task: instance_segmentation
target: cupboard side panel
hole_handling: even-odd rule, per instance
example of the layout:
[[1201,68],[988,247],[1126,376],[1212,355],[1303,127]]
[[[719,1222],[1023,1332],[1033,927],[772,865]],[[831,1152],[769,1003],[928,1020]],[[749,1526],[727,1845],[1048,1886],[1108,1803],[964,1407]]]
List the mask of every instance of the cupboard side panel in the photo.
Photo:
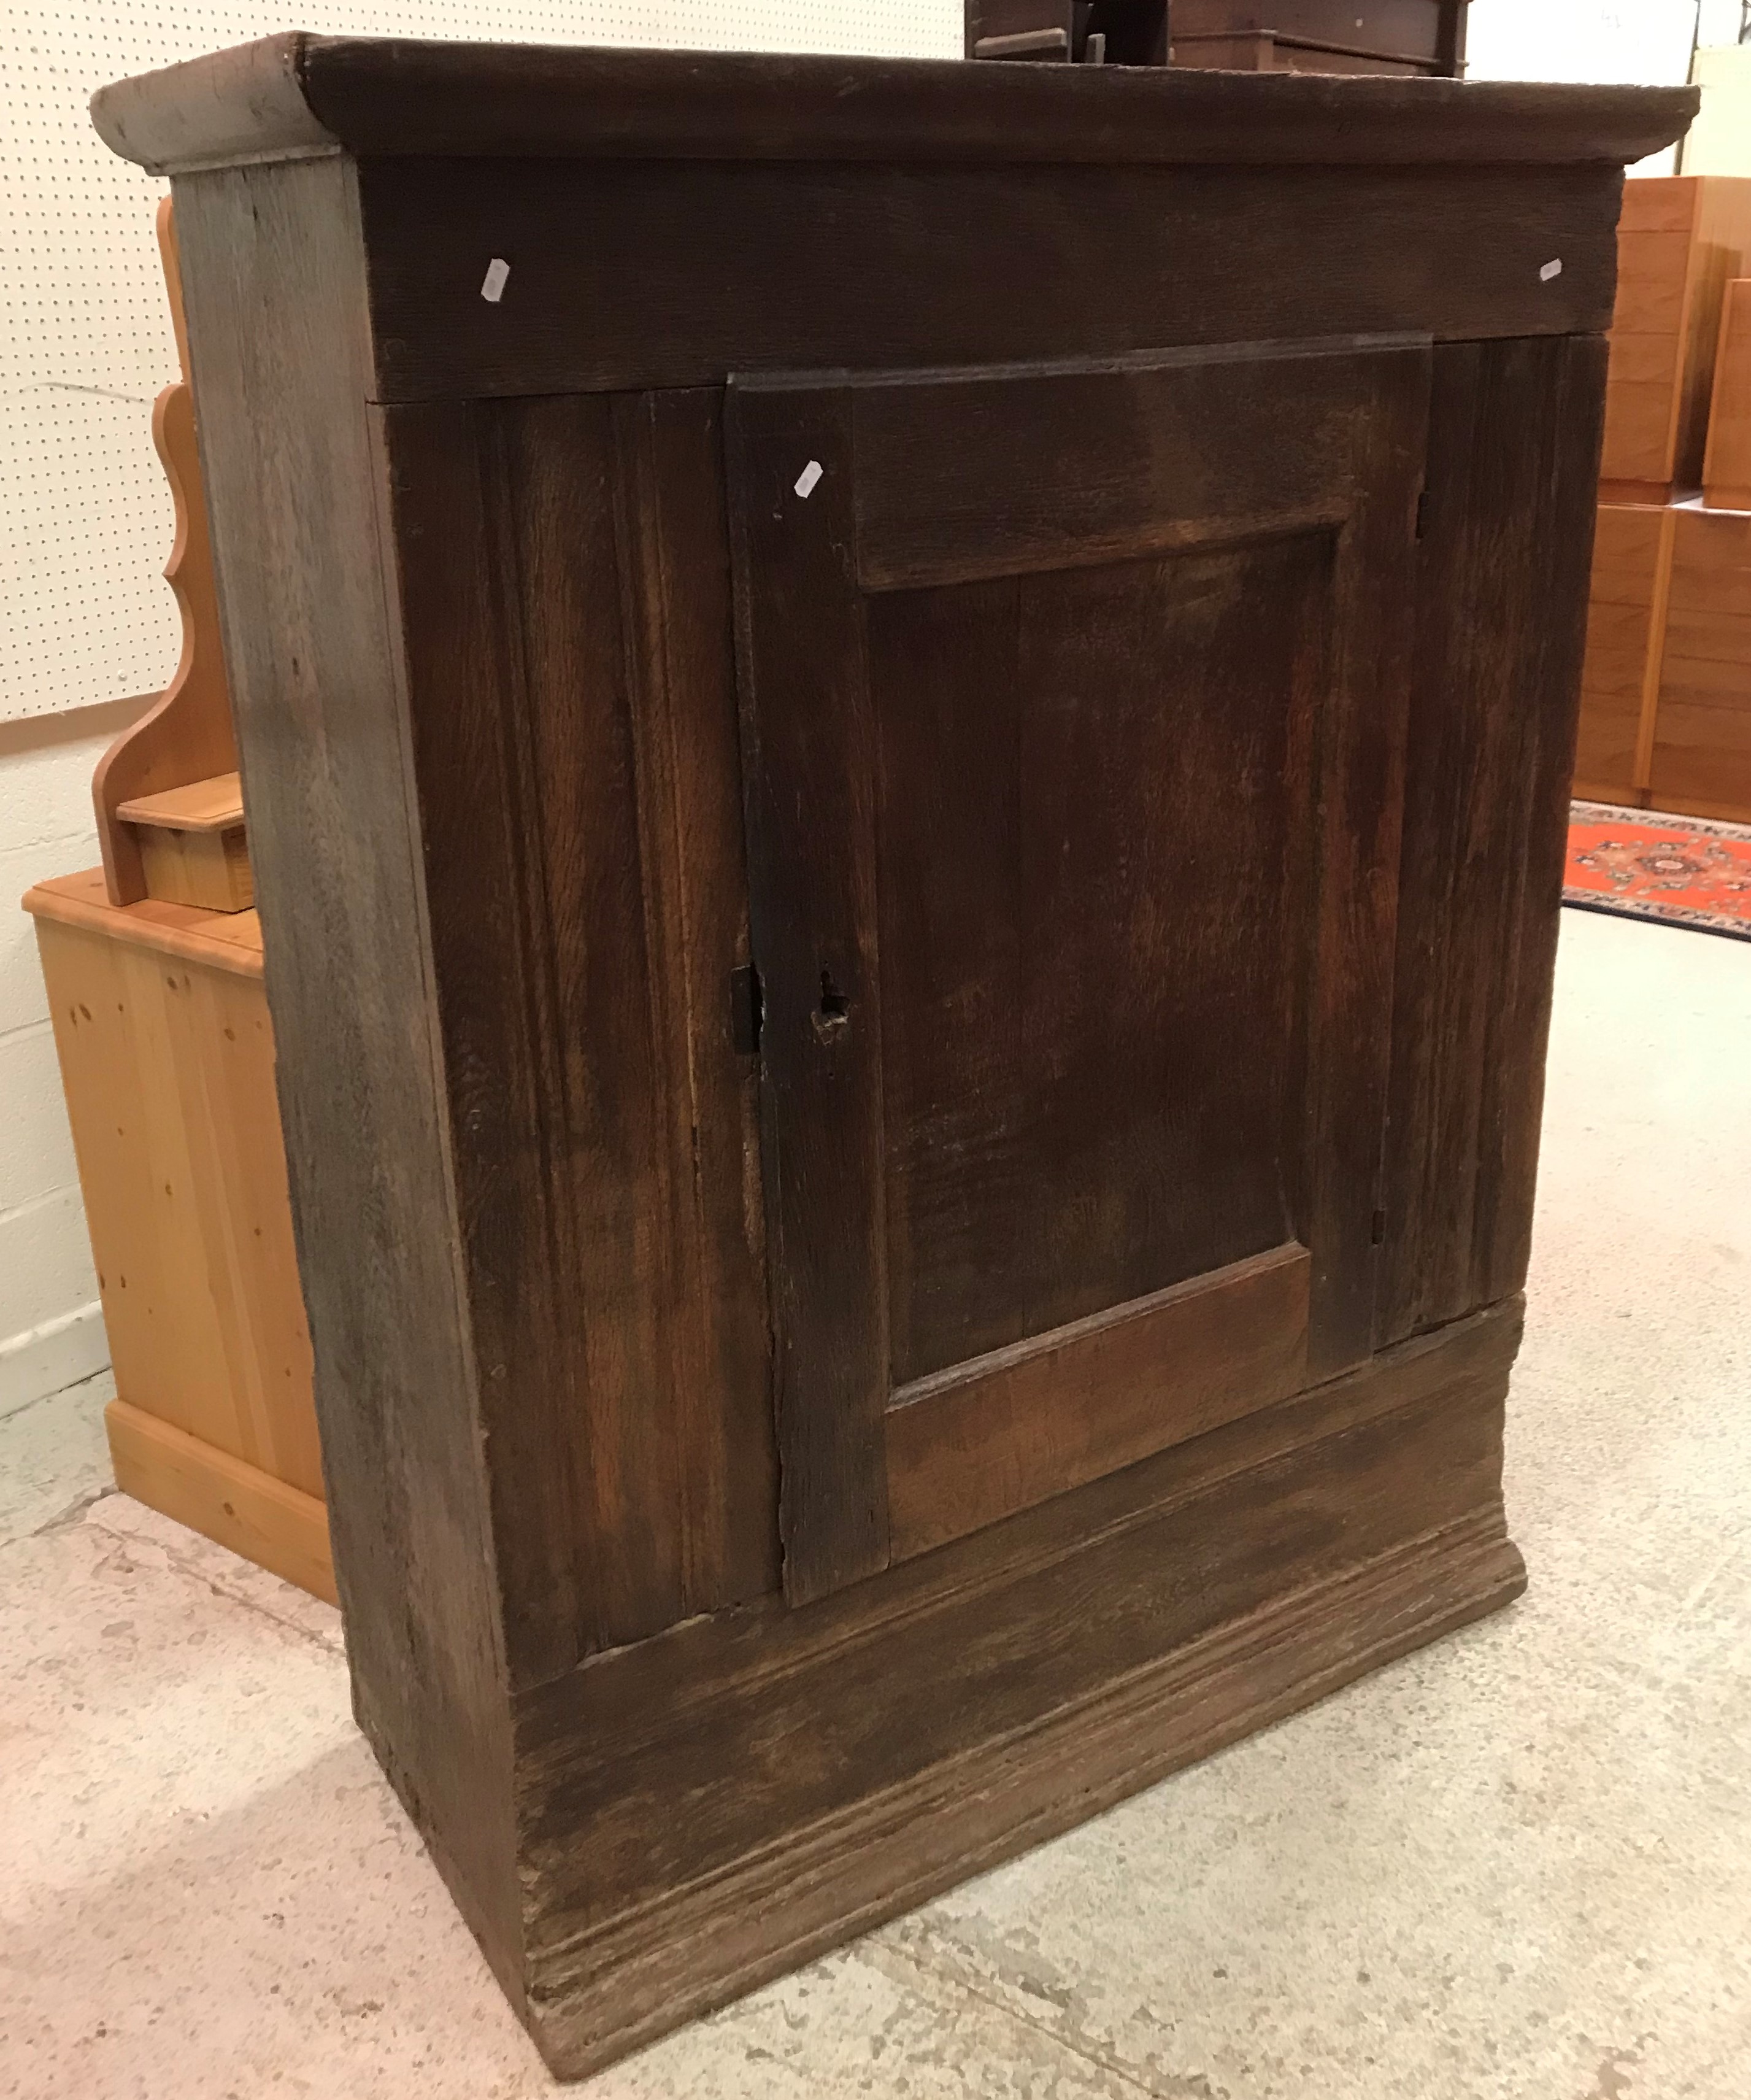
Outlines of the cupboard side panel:
[[174,192],[202,455],[260,911],[295,1237],[311,1331],[327,1496],[357,1711],[509,1992],[522,1995],[520,1902],[514,1865],[506,1691],[470,1340],[458,1271],[443,1072],[434,1026],[426,897],[382,487],[366,404],[371,380],[364,269],[352,169],[337,158],[179,177]]
[[1603,338],[1452,345],[1436,351],[1401,880],[1384,1255],[1376,1340],[1381,1346],[1512,1294],[1526,1273],[1586,612],[1606,361]]

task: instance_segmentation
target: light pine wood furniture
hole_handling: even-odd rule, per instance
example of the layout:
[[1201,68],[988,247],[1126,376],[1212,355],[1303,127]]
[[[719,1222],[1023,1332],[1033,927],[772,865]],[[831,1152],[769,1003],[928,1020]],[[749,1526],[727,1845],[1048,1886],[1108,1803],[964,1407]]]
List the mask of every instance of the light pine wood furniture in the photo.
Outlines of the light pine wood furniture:
[[1621,266],[1612,332],[1604,447],[1574,790],[1586,799],[1736,819],[1751,818],[1751,569],[1744,561],[1744,519],[1751,503],[1751,178],[1692,176],[1627,183],[1620,244]]
[[223,914],[152,900],[121,908],[110,904],[102,869],[39,884],[24,900],[34,917],[117,1385],[105,1418],[117,1483],[124,1490],[314,1593],[335,1601],[311,1383],[311,1358],[296,1267],[276,1095],[272,1033],[262,986],[261,929],[254,911]]
[[187,364],[174,223],[168,201],[158,208],[157,232],[184,377],[157,399],[152,430],[176,502],[177,535],[167,572],[183,617],[183,651],[173,684],[99,761],[93,788],[105,866],[36,885],[23,900],[36,928],[117,1387],[105,1422],[117,1484],[135,1497],[329,1600],[336,1601],[312,1392],[311,1353],[293,1247],[258,923],[253,897]]
[[1724,288],[1729,280],[1751,274],[1751,179],[1722,175],[1636,179],[1625,184],[1619,236],[1620,276],[1612,329],[1600,496],[1603,502],[1628,505],[1661,504],[1694,492],[1701,485]]
[[109,900],[120,907],[151,898],[222,911],[242,910],[252,898],[235,738],[220,637],[207,511],[198,452],[174,220],[170,199],[157,207],[157,230],[182,377],[161,393],[154,405],[152,434],[175,503],[175,538],[165,573],[178,602],[183,632],[179,662],[169,685],[151,708],[106,752],[94,777],[94,804]]
[[1597,514],[1573,792],[1582,799],[1622,805],[1644,803],[1651,772],[1678,510],[1670,505],[1599,505]]
[[1723,296],[1707,448],[1703,473],[1705,505],[1712,508],[1751,512],[1751,276],[1730,281]]
[[1751,823],[1751,512],[1709,507],[1700,497],[1659,507],[1600,505],[1596,537],[1574,792],[1585,799]]
[[1682,129],[1693,93],[1241,77],[1193,71],[516,49],[291,36],[104,90],[95,114],[113,147],[174,179],[197,390],[356,1712],[496,1970],[555,2068],[581,2072],[1518,1593],[1499,1490],[1502,1406],[1520,1326],[1623,165]]
[[1751,823],[1751,513],[1709,510],[1697,504],[1674,513],[1658,700],[1647,776],[1647,802],[1654,808]]

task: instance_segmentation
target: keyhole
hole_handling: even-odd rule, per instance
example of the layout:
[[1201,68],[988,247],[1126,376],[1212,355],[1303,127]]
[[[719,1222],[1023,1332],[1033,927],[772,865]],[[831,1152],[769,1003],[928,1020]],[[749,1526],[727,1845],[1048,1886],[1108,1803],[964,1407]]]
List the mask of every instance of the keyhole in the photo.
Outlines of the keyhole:
[[827,1043],[849,1026],[849,1000],[840,989],[829,970],[822,969],[819,1005],[810,1020],[818,1040]]

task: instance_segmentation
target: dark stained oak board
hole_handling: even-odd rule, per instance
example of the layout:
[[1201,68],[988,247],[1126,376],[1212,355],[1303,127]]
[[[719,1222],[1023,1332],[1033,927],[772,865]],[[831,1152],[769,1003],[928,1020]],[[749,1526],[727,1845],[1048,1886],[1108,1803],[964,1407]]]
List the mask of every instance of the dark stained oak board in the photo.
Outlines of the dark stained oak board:
[[1383,1202],[1385,1240],[1378,1336],[1385,1343],[1518,1290],[1527,1273],[1568,795],[1572,770],[1600,435],[1603,338],[1444,348],[1436,363],[1400,893],[1392,1101]]
[[[1329,1376],[1372,1349],[1378,1162],[1384,1136],[1402,753],[1430,351],[1392,342],[1171,355],[1094,370],[1018,368],[845,384],[738,382],[730,399],[754,938],[768,1002],[763,1057],[787,1592],[797,1601],[880,1568],[889,1556],[880,1419],[892,1389],[1298,1241],[1312,1251],[1303,1374]],[[964,1500],[956,1475],[1000,1466],[1001,1451],[942,1446],[939,1492]],[[1164,1396],[1159,1440],[1186,1434]],[[1281,1397],[1272,1377],[1236,1406]]]
[[356,1714],[504,1985],[556,2070],[576,2075],[1517,1594],[1499,1490],[1502,1405],[1519,1331],[1621,170],[1680,130],[1695,94],[374,42],[291,36],[104,91],[96,116],[111,143],[175,177],[196,404],[255,863],[286,1146]]

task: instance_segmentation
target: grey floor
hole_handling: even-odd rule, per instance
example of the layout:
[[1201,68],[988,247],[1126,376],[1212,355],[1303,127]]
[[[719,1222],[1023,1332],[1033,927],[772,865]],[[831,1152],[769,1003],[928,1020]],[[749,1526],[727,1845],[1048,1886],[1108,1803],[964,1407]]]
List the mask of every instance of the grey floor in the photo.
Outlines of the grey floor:
[[[1401,1663],[580,2088],[620,2100],[670,2096],[1051,2096],[1052,2100],[1747,2100],[1751,2058],[1751,944],[1566,914],[1528,1337],[1511,1411],[1508,1494],[1533,1587],[1515,1609]],[[39,1404],[0,1427],[0,2093],[56,2100],[507,2099],[551,2089],[350,1723],[336,1616],[106,1489],[96,1386]]]

